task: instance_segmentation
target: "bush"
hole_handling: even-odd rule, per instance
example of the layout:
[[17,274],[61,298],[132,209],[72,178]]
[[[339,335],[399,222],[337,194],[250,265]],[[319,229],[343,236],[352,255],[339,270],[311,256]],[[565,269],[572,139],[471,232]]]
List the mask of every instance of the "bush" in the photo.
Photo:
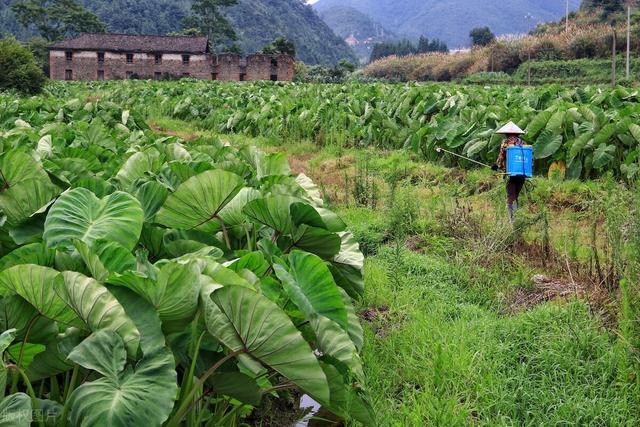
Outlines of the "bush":
[[40,92],[46,80],[46,78],[36,62],[32,53],[25,47],[12,38],[0,39],[0,90],[8,90],[13,89],[26,94],[36,94]]

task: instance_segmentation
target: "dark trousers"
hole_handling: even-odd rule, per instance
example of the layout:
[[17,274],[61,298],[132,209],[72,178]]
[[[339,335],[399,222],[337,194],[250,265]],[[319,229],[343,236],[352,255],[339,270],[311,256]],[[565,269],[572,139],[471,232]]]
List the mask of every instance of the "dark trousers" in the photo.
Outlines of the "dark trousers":
[[516,202],[517,203],[520,194],[524,185],[525,181],[525,176],[509,176],[507,182],[507,200],[510,207]]

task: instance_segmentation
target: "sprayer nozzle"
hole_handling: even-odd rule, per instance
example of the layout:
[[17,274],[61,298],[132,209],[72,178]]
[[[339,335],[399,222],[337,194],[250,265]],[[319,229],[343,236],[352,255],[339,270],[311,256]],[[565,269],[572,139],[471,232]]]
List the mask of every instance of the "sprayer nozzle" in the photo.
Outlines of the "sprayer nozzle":
[[436,152],[440,153],[441,152],[441,148],[439,147],[437,147],[435,148]]

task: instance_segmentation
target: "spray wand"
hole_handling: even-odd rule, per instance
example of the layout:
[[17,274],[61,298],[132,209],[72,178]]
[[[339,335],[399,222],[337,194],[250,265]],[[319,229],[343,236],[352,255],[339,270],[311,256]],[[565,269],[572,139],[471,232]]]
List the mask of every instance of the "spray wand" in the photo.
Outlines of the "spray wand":
[[[460,155],[445,149],[439,147],[435,147],[436,152],[440,153],[444,152],[463,159],[474,163],[487,168],[492,169],[492,167],[491,166],[481,162],[475,160],[465,156]],[[505,173],[498,173],[498,175],[508,175]]]

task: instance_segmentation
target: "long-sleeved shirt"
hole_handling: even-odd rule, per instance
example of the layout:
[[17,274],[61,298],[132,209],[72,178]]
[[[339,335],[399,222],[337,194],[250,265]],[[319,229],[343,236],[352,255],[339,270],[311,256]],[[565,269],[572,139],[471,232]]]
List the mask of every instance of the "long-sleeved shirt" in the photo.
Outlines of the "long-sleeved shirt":
[[496,164],[500,169],[504,169],[506,166],[506,161],[507,149],[511,146],[520,146],[524,145],[524,141],[520,137],[516,136],[510,136],[504,140],[500,148],[500,152]]

